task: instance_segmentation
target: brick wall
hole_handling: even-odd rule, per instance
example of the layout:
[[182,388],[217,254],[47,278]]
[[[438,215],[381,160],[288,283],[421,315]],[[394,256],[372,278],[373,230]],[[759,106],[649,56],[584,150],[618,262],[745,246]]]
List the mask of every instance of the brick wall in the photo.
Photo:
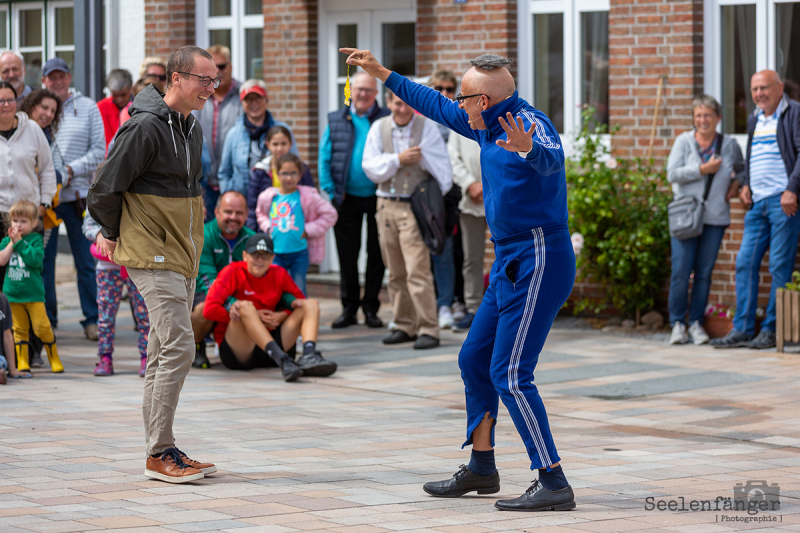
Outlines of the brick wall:
[[267,85],[270,100],[269,105],[276,118],[286,122],[290,125],[297,140],[301,158],[308,164],[315,176],[317,168],[317,153],[320,134],[318,115],[319,80],[318,69],[318,0],[263,0],[264,18],[263,49],[263,62],[264,80]]
[[195,0],[145,0],[145,56],[161,56],[167,58],[175,49],[186,45],[195,44]]

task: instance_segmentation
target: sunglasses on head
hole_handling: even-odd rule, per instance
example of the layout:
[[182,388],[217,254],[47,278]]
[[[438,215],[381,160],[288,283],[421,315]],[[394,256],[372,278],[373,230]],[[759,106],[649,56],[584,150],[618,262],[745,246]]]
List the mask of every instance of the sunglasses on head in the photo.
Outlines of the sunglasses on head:
[[225,70],[229,64],[230,63],[224,63],[222,64],[216,64],[216,67],[220,70]]
[[161,82],[165,82],[167,79],[167,78],[166,74],[148,74],[145,76],[150,76],[155,77],[161,81]]
[[440,92],[444,91],[450,94],[454,93],[455,91],[455,87],[447,87],[436,85],[432,88],[438,92]]

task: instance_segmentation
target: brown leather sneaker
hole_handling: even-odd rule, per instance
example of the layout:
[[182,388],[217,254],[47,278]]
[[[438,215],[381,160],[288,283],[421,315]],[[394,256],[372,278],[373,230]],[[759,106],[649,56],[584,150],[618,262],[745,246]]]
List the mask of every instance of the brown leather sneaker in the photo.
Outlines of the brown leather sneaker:
[[183,462],[189,466],[196,469],[201,470],[204,475],[208,475],[217,471],[217,469],[215,465],[211,463],[202,463],[191,459],[183,452],[176,448],[175,449],[180,456]]
[[170,448],[157,457],[147,457],[145,476],[167,482],[172,483],[183,483],[202,479],[204,476],[203,472],[186,464],[182,459],[176,448]]

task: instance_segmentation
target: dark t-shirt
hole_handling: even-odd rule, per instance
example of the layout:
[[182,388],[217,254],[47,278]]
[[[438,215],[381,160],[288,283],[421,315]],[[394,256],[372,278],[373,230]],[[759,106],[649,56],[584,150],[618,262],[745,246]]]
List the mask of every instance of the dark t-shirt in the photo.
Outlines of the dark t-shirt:
[[4,337],[6,331],[12,329],[13,322],[10,307],[8,300],[4,294],[0,292],[0,355],[6,355],[4,352]]
[[16,132],[17,128],[12,128],[12,129],[4,131],[0,131],[0,134],[8,140],[9,140],[12,135]]

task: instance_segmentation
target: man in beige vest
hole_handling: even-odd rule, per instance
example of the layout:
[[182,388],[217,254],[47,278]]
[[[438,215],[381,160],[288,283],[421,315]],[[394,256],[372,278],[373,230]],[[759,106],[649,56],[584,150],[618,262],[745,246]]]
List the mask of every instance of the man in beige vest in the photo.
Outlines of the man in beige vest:
[[370,129],[365,146],[362,167],[369,179],[378,185],[377,223],[383,260],[389,271],[389,291],[397,330],[383,340],[383,344],[396,344],[414,341],[414,349],[427,349],[439,346],[439,326],[429,251],[424,242],[411,208],[410,198],[417,185],[431,174],[438,183],[444,195],[452,188],[452,173],[447,149],[435,123],[416,113],[404,102],[387,90],[387,106],[393,115],[377,120]]

